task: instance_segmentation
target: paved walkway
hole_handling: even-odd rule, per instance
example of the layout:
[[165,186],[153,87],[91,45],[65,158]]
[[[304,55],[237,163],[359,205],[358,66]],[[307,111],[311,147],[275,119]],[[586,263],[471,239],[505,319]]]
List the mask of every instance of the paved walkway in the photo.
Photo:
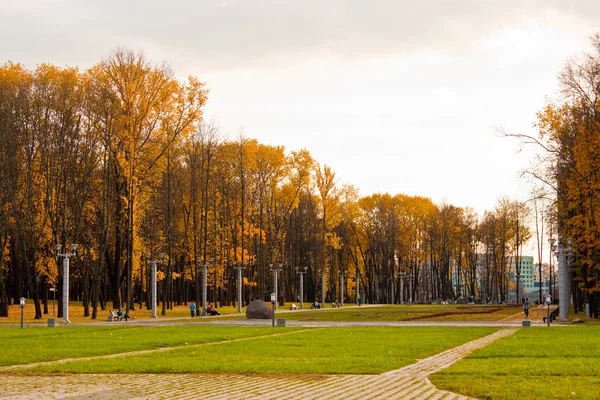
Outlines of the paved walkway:
[[3,374],[0,383],[0,399],[190,399],[194,398],[225,399],[381,399],[445,399],[467,399],[469,398],[435,388],[427,378],[430,374],[447,367],[473,351],[517,330],[506,329],[443,352],[403,368],[378,375],[316,375],[214,374],[205,375],[195,374],[167,374],[153,375],[149,374],[115,375],[104,374],[84,375],[21,375]]

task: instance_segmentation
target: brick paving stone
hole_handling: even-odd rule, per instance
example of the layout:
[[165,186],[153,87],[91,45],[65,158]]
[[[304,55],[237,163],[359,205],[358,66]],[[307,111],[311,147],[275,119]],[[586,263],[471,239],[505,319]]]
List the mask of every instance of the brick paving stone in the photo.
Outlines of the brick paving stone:
[[467,397],[435,388],[427,378],[431,374],[449,366],[473,351],[517,330],[513,328],[503,330],[424,359],[403,368],[378,375],[274,375],[202,374],[90,374],[68,375],[23,375],[10,372],[3,374],[0,383],[0,399],[22,400],[43,399],[158,399],[293,399],[297,400],[320,399],[372,399],[467,400]]

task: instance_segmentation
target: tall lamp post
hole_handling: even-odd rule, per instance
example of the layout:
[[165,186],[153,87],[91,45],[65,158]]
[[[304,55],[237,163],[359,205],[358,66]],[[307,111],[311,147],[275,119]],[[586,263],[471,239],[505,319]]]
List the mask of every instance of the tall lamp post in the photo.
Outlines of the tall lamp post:
[[20,323],[21,329],[23,329],[24,323],[24,316],[25,298],[21,296],[20,301],[21,315],[21,319]]
[[158,259],[150,260],[152,257],[151,253],[145,253],[146,259],[147,259],[151,266],[152,271],[151,272],[151,281],[152,279],[151,286],[152,284],[151,293],[151,299],[152,309],[151,318],[157,318],[157,276],[156,278],[157,272],[157,264],[161,263],[165,253],[158,253]]
[[75,256],[78,244],[71,244],[71,253],[60,253],[62,246],[59,242],[55,246],[58,257],[63,257],[63,297],[62,301],[63,307],[63,323],[70,323],[69,318],[69,261],[70,257]]
[[276,293],[271,293],[270,298],[271,298],[272,306],[272,327],[275,327],[275,313],[277,296]]
[[236,271],[237,269],[238,285],[238,313],[242,313],[242,270],[246,270],[246,261],[243,261],[242,265],[236,266],[237,263],[234,260],[233,264]]
[[300,275],[300,307],[302,310],[303,306],[303,276],[306,272],[307,271],[307,267],[306,266],[304,267],[295,267],[296,273]]
[[274,291],[275,292],[271,293],[275,295],[275,301],[273,304],[274,310],[278,309],[277,308],[278,288],[278,273],[282,266],[282,264],[274,265],[275,264],[270,264],[269,266],[273,274]]

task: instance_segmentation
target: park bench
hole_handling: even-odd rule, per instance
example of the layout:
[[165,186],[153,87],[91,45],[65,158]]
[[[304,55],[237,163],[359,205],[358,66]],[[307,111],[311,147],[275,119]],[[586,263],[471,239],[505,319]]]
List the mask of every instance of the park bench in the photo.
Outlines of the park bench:
[[110,313],[108,319],[110,321],[122,321],[124,318],[127,322],[128,318],[133,318],[126,315],[119,316],[117,313],[117,312],[110,310],[109,313]]
[[117,314],[117,313],[111,310],[109,312],[108,320],[109,322],[114,321],[119,321],[120,319],[120,318]]

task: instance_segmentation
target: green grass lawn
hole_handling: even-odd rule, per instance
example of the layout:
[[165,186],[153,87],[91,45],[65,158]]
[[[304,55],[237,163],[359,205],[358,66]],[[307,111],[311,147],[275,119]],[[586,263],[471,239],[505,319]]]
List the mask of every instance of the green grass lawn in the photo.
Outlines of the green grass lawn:
[[116,324],[112,326],[90,326],[82,327],[68,326],[55,328],[29,327],[22,329],[5,327],[0,329],[0,342],[5,345],[0,353],[0,366],[55,360],[66,358],[74,358],[109,354],[165,347],[182,346],[188,344],[211,343],[239,338],[257,336],[274,333],[271,327],[256,327],[244,328],[215,326],[208,329],[202,327],[183,325],[161,326],[141,326]]
[[348,307],[336,309],[303,310],[281,313],[279,317],[291,320],[302,321],[338,321],[342,322],[357,321],[389,322],[398,321],[497,321],[521,313],[520,308],[488,305],[386,305],[384,306],[360,307]]
[[[180,372],[199,373],[274,373],[319,374],[353,373],[364,374],[381,373],[414,363],[418,359],[426,357],[494,332],[495,328],[438,328],[426,327],[392,328],[379,327],[365,328],[323,328],[295,330],[288,328],[252,328],[240,327],[217,330],[212,326],[197,325],[193,326],[170,327],[170,335],[155,328],[136,328],[137,332],[117,329],[96,331],[96,327],[83,328],[79,344],[85,343],[89,354],[101,353],[107,349],[114,349],[113,353],[145,347],[155,349],[157,340],[168,335],[178,348],[172,350],[147,354],[104,359],[82,360],[27,369],[28,372],[107,373],[176,373]],[[250,340],[216,343],[227,334],[233,337],[258,336]],[[45,346],[37,351],[56,354]],[[121,342],[118,351],[110,345],[114,342]],[[279,334],[276,336],[264,336],[265,332]],[[197,343],[214,343],[210,345],[193,346]],[[29,352],[29,362],[37,358]],[[101,342],[95,339],[99,334],[104,338]],[[166,339],[159,342],[163,347],[167,343]],[[147,343],[134,345],[138,341]],[[20,362],[28,362],[21,357]],[[70,357],[75,355],[62,353]]]
[[[93,320],[90,316],[84,318],[84,308],[81,301],[71,301],[69,305],[69,320],[73,323],[83,323],[106,322],[112,305],[111,303],[107,304],[108,308],[104,310],[98,309],[97,319]],[[24,324],[45,324],[49,318],[57,318],[57,302],[51,300],[48,309],[48,314],[43,314],[41,319],[35,321],[35,308],[32,300],[28,299],[24,308]],[[162,314],[162,305],[157,306],[157,312],[159,319],[175,318],[190,319],[189,303],[188,304],[176,305],[171,309],[166,309],[164,317]],[[21,309],[18,303],[8,306],[9,313],[7,317],[0,318],[0,325],[5,324],[19,324],[21,316]],[[139,304],[135,304],[135,309],[130,311],[129,315],[138,319],[151,319],[151,315],[152,311],[147,309],[143,305],[140,309]],[[237,311],[237,307],[231,306],[224,306],[216,309],[222,314],[241,315]],[[193,320],[210,320],[210,316],[209,317],[195,318]],[[90,306],[89,313],[91,314],[92,310]],[[243,311],[245,314],[245,307]]]
[[519,330],[516,334],[497,341],[465,358],[449,368],[430,377],[431,382],[440,388],[483,399],[598,399],[600,383],[600,326],[553,327],[535,327]]
[[[445,305],[431,304],[357,306],[353,304],[337,309],[332,309],[331,304],[327,304],[325,309],[315,310],[310,310],[310,304],[305,303],[305,310],[289,311],[290,303],[279,307],[278,317],[294,320],[305,321],[380,321],[384,322],[418,320],[429,321],[486,321],[491,322],[519,316],[523,313],[520,307],[497,305],[471,305],[449,304]],[[110,310],[99,310],[97,319],[93,320],[89,317],[84,317],[84,311],[81,302],[71,302],[69,316],[72,323],[85,323],[106,322]],[[162,306],[158,308],[159,319],[186,319],[198,322],[207,322],[214,321],[215,317],[190,318],[188,305],[180,305],[166,311],[165,317],[161,315]],[[26,325],[45,324],[48,318],[54,317],[55,307],[49,307],[49,314],[45,314],[41,320],[34,320],[34,309],[33,304],[30,300],[25,307],[24,321]],[[241,313],[237,313],[237,307],[229,306],[217,308],[222,315],[221,319],[245,319],[245,307]],[[19,324],[21,308],[17,305],[10,305],[8,318],[0,318],[0,324]],[[130,315],[138,320],[150,320],[151,311],[137,305],[136,309],[131,311]],[[541,319],[545,314],[544,310],[538,310],[534,307],[531,311],[532,319]],[[488,311],[501,309],[500,311],[488,312]]]

